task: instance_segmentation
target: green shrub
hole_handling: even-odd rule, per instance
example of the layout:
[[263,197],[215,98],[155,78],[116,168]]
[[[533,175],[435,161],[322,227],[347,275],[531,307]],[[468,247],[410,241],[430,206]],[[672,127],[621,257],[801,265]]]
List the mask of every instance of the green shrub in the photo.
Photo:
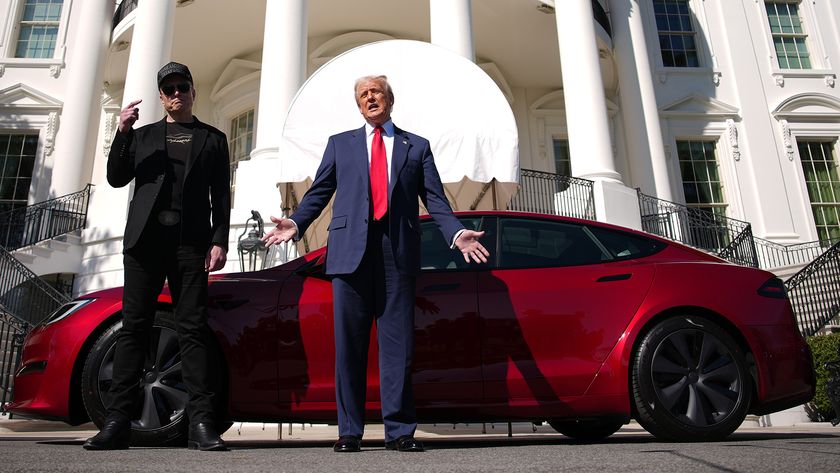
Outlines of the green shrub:
[[819,422],[827,421],[834,418],[837,414],[835,413],[832,405],[827,395],[827,383],[829,379],[829,374],[823,365],[827,362],[840,359],[840,333],[833,333],[831,334],[814,336],[807,339],[809,345],[812,352],[816,374],[817,383],[815,396],[807,407],[808,414],[812,421]]

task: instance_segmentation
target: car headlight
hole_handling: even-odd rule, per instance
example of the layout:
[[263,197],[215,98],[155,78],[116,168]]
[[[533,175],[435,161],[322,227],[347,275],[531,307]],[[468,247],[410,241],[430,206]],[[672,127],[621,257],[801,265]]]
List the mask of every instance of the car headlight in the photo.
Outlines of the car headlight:
[[83,299],[81,300],[75,300],[61,306],[46,318],[42,323],[44,326],[55,323],[73,314],[83,307],[94,301],[96,299]]

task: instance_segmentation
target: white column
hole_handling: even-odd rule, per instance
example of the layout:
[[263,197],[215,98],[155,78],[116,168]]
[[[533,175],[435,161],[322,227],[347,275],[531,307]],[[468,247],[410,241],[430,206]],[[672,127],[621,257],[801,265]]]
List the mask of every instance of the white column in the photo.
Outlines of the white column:
[[659,198],[673,201],[672,185],[662,138],[661,128],[645,34],[638,0],[611,0],[610,5],[613,21],[612,25],[614,47],[621,92],[621,107],[628,145],[630,172],[633,184],[648,194],[654,193]]
[[135,123],[134,128],[160,120],[163,116],[163,111],[159,96],[156,77],[158,69],[170,61],[173,35],[176,2],[168,0],[142,0],[138,5],[131,43],[131,47],[122,102],[123,107],[135,100],[141,99],[139,120]]
[[[171,0],[141,0],[136,10],[125,82],[122,99],[122,107],[135,100],[141,99],[139,120],[134,124],[135,128],[160,120],[163,116],[163,109],[160,101],[156,78],[158,69],[170,61],[176,2]],[[130,197],[134,184],[115,189],[104,182],[94,188],[88,215],[88,228],[83,231],[84,251],[80,270],[77,274],[74,291],[79,293],[123,284],[121,244],[118,240],[123,235]],[[85,4],[98,2],[86,1],[80,3]]]
[[114,12],[114,0],[81,2],[80,9],[76,14],[78,18],[77,33],[74,37],[73,48],[67,66],[68,73],[67,86],[68,93],[64,102],[56,144],[56,153],[51,182],[50,197],[57,197],[81,190],[90,178],[95,146],[97,128],[95,124],[99,121],[99,102],[102,92],[104,60],[109,43],[111,19]]
[[622,176],[617,172],[612,149],[607,108],[600,65],[592,8],[590,0],[565,0],[555,15],[557,27],[560,57],[563,74],[563,86],[572,166],[575,176],[593,180],[599,179],[620,182]]
[[472,34],[470,0],[429,0],[430,14],[430,23],[431,43],[448,49],[474,62],[475,56]]
[[[267,223],[270,215],[282,216],[282,197],[278,188],[280,159],[295,159],[295,156],[279,156],[279,148],[284,124],[292,101],[307,77],[307,0],[266,0],[266,11],[261,70],[259,100],[256,112],[256,141],[250,160],[239,162],[236,174],[236,190],[231,214],[232,240],[236,239],[241,231],[241,226],[250,216],[250,210],[259,210]],[[230,252],[228,268],[238,267],[237,256]],[[236,246],[234,241],[230,248],[235,251]],[[281,257],[282,262],[288,258]]]
[[307,48],[307,0],[266,0],[266,11],[259,99],[256,121],[256,145],[251,157],[276,157],[283,125],[293,98],[306,78]]
[[[122,107],[133,101],[143,99],[139,106],[139,119],[134,125],[135,129],[163,118],[163,109],[160,101],[156,78],[158,70],[170,60],[176,2],[168,0],[142,0],[137,7],[122,102]],[[133,184],[119,188],[112,188],[106,183],[95,188],[89,220],[89,227],[100,227],[98,234],[109,233],[114,236],[122,234]],[[97,2],[82,2],[86,4]]]
[[612,149],[608,113],[599,59],[592,6],[589,0],[564,0],[562,8],[555,15],[557,25],[560,56],[563,73],[563,85],[567,127],[572,166],[575,176],[595,181],[594,190],[596,216],[598,220],[641,229],[640,213],[635,191],[625,186],[617,170]]

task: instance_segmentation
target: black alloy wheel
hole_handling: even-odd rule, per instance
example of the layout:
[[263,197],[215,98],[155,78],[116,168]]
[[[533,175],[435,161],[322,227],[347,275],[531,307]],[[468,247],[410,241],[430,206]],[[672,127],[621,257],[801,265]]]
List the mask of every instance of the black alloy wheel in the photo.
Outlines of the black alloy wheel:
[[637,419],[646,430],[661,439],[679,441],[699,441],[720,440],[732,433],[744,420],[752,398],[753,386],[743,351],[731,336],[717,324],[703,317],[684,316],[666,319],[652,328],[637,346],[631,373],[632,379],[633,400],[638,414]]
[[[131,423],[132,434],[131,446],[176,446],[185,445],[188,424],[185,410],[188,397],[182,378],[179,344],[171,313],[159,311],[156,318],[140,384],[139,414]],[[99,427],[104,423],[106,415],[105,407],[110,400],[109,391],[113,377],[113,366],[115,347],[118,331],[122,324],[121,319],[107,329],[94,344],[85,363],[82,375],[82,397],[91,420]]]

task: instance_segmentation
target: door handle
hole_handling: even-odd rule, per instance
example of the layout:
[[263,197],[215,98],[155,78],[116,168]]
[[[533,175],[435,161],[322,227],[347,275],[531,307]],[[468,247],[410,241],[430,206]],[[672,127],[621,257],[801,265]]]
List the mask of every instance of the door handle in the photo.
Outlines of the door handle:
[[632,274],[628,273],[620,274],[605,276],[603,276],[597,279],[596,282],[606,282],[626,280],[631,278]]

